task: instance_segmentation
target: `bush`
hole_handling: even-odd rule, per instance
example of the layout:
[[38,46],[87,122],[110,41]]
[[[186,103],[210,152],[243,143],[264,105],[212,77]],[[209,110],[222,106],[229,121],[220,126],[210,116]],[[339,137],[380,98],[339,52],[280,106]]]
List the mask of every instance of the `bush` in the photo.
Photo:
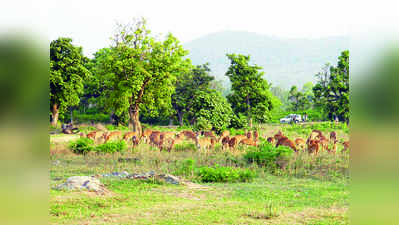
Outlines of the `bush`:
[[209,183],[212,182],[220,182],[224,183],[231,182],[248,182],[252,181],[255,176],[254,172],[248,169],[235,168],[231,167],[221,167],[217,165],[216,166],[215,168],[209,167],[202,167],[197,169],[196,174],[198,178],[197,179],[201,182]]
[[119,141],[111,141],[98,145],[95,149],[96,152],[106,153],[110,153],[121,152],[127,149],[127,145],[125,141],[123,140]]
[[240,113],[239,115],[232,115],[230,122],[229,128],[242,129],[248,128],[247,127],[247,117],[244,115]]
[[86,154],[94,149],[94,141],[88,138],[79,138],[78,140],[70,142],[69,147],[74,153],[79,154]]
[[267,142],[262,142],[262,144],[256,148],[254,147],[250,148],[253,150],[248,151],[244,156],[244,160],[245,158],[248,163],[255,163],[259,166],[264,167],[269,167],[273,169],[277,167],[284,167],[292,155],[293,151],[293,150],[288,147],[284,146],[280,146],[276,148],[266,141]]

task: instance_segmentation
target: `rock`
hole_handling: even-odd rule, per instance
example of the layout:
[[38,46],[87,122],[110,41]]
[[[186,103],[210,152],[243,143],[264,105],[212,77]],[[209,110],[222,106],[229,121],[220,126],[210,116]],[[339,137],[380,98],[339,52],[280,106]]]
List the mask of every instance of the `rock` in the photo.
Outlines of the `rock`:
[[159,175],[155,178],[161,180],[167,183],[173,184],[177,184],[176,185],[183,183],[181,181],[178,177],[168,174],[163,174]]
[[131,179],[144,179],[144,180],[152,178],[155,176],[155,172],[154,171],[150,171],[150,172],[142,174],[134,174],[136,173],[127,176],[126,178]]
[[112,177],[125,178],[129,176],[129,173],[125,171],[121,172],[113,172],[109,174],[102,174],[99,176],[106,177]]
[[104,186],[97,178],[86,176],[74,176],[68,178],[65,183],[57,185],[56,189],[61,190],[85,190],[97,192],[103,192],[106,190]]

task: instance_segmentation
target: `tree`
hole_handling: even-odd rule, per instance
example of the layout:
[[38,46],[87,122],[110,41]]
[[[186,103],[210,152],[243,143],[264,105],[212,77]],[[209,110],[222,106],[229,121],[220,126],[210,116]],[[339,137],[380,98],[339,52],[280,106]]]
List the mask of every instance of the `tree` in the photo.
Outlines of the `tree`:
[[60,37],[57,40],[53,40],[50,44],[50,108],[53,126],[57,125],[59,115],[65,112],[68,107],[78,105],[80,100],[79,97],[83,92],[83,80],[89,76],[89,72],[84,65],[87,60],[82,53],[82,48],[74,46],[71,38]]
[[[230,105],[224,97],[218,91],[212,90],[208,90],[206,91],[199,91],[194,99],[192,107],[193,117],[197,127],[205,129],[207,128],[211,128],[219,132],[225,129],[230,125],[230,121],[233,116],[233,112]],[[200,127],[199,124],[203,124],[205,123],[210,125],[210,127]]]
[[315,76],[319,79],[317,83],[313,88],[315,98],[315,102],[318,106],[323,108],[327,113],[329,118],[333,120],[335,115],[341,120],[349,122],[349,55],[349,51],[347,50],[342,52],[338,58],[338,62],[337,66],[331,66],[327,64],[323,71]]
[[262,78],[264,72],[259,72],[262,68],[256,65],[252,66],[249,65],[250,56],[231,54],[226,54],[231,63],[225,75],[230,78],[232,93],[227,96],[227,98],[231,105],[236,115],[240,113],[245,113],[247,117],[249,126],[252,126],[252,119],[258,122],[264,122],[270,119],[273,107],[272,95],[269,89],[271,87],[266,80]]
[[145,110],[150,113],[155,112],[157,108],[171,106],[171,95],[174,91],[176,78],[177,74],[181,73],[188,61],[183,59],[187,53],[179,43],[177,39],[169,33],[164,41],[159,41],[150,36],[150,32],[146,27],[146,21],[143,19],[137,19],[132,24],[120,25],[117,26],[117,32],[113,38],[113,44],[110,48],[110,54],[106,57],[101,58],[100,62],[106,83],[108,97],[106,103],[107,106],[115,110],[115,114],[118,115],[128,112],[129,116],[129,129],[142,133],[139,117],[140,110]]
[[193,104],[197,96],[202,92],[209,92],[210,88],[211,81],[215,80],[213,76],[209,75],[210,69],[208,64],[205,64],[192,67],[188,71],[183,73],[179,78],[176,83],[176,87],[175,92],[172,96],[172,105],[176,112],[180,126],[183,126],[183,119],[191,116],[191,124],[193,124],[195,119],[195,113],[192,109]]
[[304,111],[310,108],[311,106],[311,100],[313,97],[312,86],[313,86],[311,82],[305,84],[304,85],[301,91],[298,90],[296,86],[292,86],[288,94],[288,99],[290,103],[290,107],[289,109],[293,111]]

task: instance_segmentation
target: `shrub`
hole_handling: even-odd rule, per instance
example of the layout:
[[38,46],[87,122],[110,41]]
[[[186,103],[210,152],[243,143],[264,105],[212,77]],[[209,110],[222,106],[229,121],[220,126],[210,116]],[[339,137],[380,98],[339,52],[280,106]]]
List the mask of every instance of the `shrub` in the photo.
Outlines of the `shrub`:
[[271,168],[274,169],[278,166],[279,168],[284,167],[292,155],[293,151],[293,150],[288,147],[284,146],[280,146],[276,148],[269,143],[267,142],[262,142],[260,146],[256,147],[252,147],[250,151],[248,151],[244,156],[244,160],[245,158],[248,163],[255,163],[261,167],[265,167],[266,166]]
[[231,182],[248,182],[252,181],[255,176],[254,172],[248,169],[235,168],[231,167],[221,167],[217,165],[216,166],[215,168],[209,167],[202,167],[197,169],[196,174],[198,178],[197,179],[201,182],[209,183],[210,182],[220,182],[224,183]]
[[79,138],[78,140],[70,142],[69,147],[74,153],[79,154],[86,154],[94,149],[94,141],[88,138]]
[[229,128],[243,129],[247,128],[247,117],[244,115],[240,113],[237,115],[232,115],[231,118]]
[[111,141],[98,145],[95,149],[96,152],[107,153],[121,152],[125,150],[127,147],[127,145],[125,141],[123,140],[119,141]]

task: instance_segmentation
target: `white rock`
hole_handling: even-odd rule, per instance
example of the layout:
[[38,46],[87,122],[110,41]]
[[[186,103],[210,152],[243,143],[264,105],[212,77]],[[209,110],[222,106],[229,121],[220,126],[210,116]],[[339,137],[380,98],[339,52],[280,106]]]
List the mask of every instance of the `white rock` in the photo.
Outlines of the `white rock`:
[[98,192],[104,191],[104,187],[102,183],[96,178],[88,176],[72,176],[74,177],[69,177],[66,182],[57,186],[56,189],[61,190],[86,190]]

